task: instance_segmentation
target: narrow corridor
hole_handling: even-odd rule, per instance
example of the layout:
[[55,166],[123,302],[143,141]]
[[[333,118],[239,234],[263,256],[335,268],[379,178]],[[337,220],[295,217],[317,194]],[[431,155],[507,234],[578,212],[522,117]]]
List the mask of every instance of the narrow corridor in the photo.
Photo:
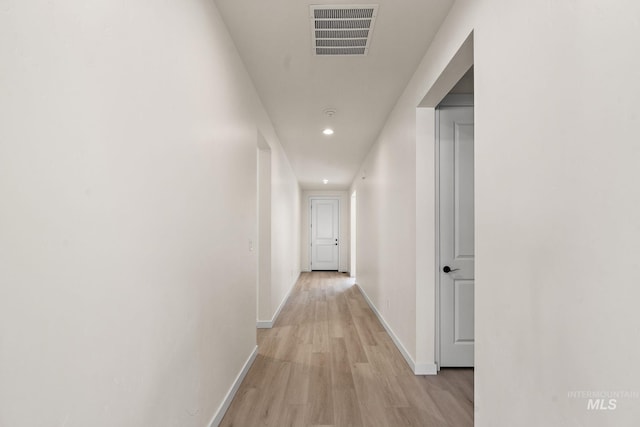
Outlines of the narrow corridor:
[[411,426],[464,427],[473,425],[473,369],[442,370],[438,376],[415,376],[370,308],[352,279],[343,274],[334,272],[313,272],[302,274],[273,328],[258,330],[259,353],[222,422],[222,427],[289,426],[360,426],[364,427],[385,426]]

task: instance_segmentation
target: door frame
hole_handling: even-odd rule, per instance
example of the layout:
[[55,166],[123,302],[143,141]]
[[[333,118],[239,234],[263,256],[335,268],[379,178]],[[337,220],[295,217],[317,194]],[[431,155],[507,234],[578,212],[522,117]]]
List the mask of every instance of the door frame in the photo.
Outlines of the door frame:
[[[440,107],[474,107],[474,94],[448,94],[435,108],[435,142],[434,152],[435,162],[434,166],[435,170],[435,188],[434,190],[435,196],[434,202],[435,208],[435,271],[435,361],[439,372],[441,368],[441,320],[441,302],[440,298],[441,294],[441,281],[440,268],[441,264],[440,253],[441,243],[440,197]],[[475,174],[474,176],[474,186],[475,184]]]
[[338,263],[336,271],[340,272],[340,259],[342,242],[340,238],[341,234],[341,209],[340,196],[317,196],[313,195],[308,197],[308,210],[309,226],[307,230],[309,243],[309,250],[308,254],[307,267],[308,271],[312,271],[312,262],[313,252],[311,248],[313,241],[313,235],[311,230],[313,222],[312,213],[312,204],[313,200],[336,200],[338,208],[338,243],[338,253],[337,257]]
[[[424,82],[424,91],[421,99],[417,100],[415,107],[416,154],[416,175],[415,179],[416,207],[416,254],[415,288],[416,292],[416,340],[414,373],[418,375],[438,375],[436,343],[436,334],[439,328],[436,324],[436,281],[439,270],[436,266],[436,244],[435,207],[435,108],[465,74],[474,63],[474,35],[472,27],[469,31],[457,35],[460,43],[457,48],[450,46],[451,52],[444,54],[443,64],[433,66],[433,73],[424,77],[429,80]],[[473,74],[476,81],[479,74],[477,68]]]

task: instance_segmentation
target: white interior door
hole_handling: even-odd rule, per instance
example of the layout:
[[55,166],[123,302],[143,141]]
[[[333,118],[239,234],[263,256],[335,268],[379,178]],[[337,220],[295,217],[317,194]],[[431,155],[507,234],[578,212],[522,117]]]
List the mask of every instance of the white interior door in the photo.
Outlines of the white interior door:
[[474,366],[474,138],[473,107],[444,107],[439,109],[439,163],[440,275],[440,367]]
[[338,270],[339,254],[339,199],[311,199],[311,270]]

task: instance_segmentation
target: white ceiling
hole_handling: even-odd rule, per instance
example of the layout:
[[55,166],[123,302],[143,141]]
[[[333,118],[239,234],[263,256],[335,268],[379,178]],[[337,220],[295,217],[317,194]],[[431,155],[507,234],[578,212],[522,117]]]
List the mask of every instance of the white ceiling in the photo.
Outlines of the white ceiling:
[[[260,0],[215,0],[272,121],[282,144],[303,189],[347,189],[399,96],[411,77],[454,0],[383,0],[356,3],[351,1]],[[309,6],[313,4],[378,4],[379,8],[368,56],[314,56],[312,50]],[[332,127],[336,133],[329,138],[321,133],[326,126]],[[330,118],[322,113],[327,108],[336,109],[336,114]],[[321,183],[324,178],[329,180],[328,186]]]

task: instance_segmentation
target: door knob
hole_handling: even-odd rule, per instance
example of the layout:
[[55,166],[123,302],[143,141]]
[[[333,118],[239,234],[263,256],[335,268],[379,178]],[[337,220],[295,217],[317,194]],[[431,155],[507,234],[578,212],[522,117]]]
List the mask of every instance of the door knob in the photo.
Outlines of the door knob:
[[458,268],[452,269],[448,266],[444,266],[443,268],[443,272],[447,273],[456,271],[460,270]]

